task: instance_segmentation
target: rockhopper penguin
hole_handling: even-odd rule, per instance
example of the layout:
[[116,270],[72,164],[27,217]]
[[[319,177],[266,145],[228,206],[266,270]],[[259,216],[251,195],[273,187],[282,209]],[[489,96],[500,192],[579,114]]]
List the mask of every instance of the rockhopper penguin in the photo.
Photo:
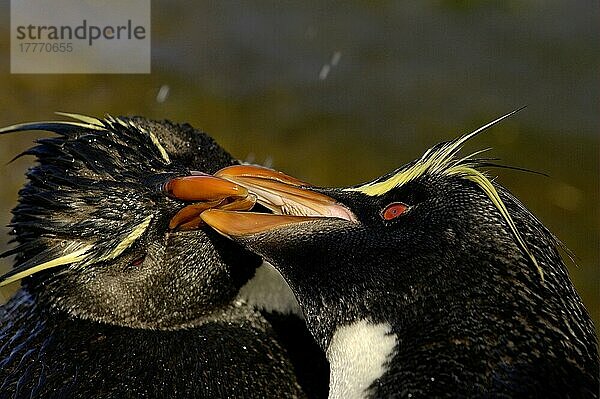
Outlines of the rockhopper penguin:
[[[17,246],[4,255],[17,254],[15,267],[0,279],[2,285],[23,278],[23,288],[0,311],[0,398],[123,398],[127,397],[266,398],[317,396],[327,387],[328,369],[323,356],[299,319],[285,325],[285,316],[275,315],[272,323],[257,309],[294,311],[293,297],[277,274],[269,271],[260,258],[208,229],[199,228],[199,211],[211,206],[244,210],[253,203],[245,188],[204,174],[238,163],[210,137],[190,126],[149,120],[138,117],[109,117],[102,119],[63,113],[73,121],[29,123],[3,128],[0,133],[40,129],[58,134],[54,137],[38,140],[38,145],[21,155],[34,155],[39,163],[26,173],[29,181],[21,191],[11,225]],[[290,325],[295,329],[293,339],[278,334]],[[199,180],[210,189],[203,193],[194,189]],[[300,367],[310,354],[310,371]]]
[[216,174],[246,187],[274,214],[205,210],[202,219],[222,234],[269,260],[289,283],[305,315],[307,324],[331,363],[330,398],[378,398],[489,397],[584,398],[599,396],[599,361],[594,326],[570,280],[558,250],[558,240],[510,192],[491,179],[483,169],[491,163],[476,153],[461,158],[458,153],[465,142],[508,115],[473,132],[432,147],[421,157],[369,183],[341,189],[312,187],[274,171],[228,168]]

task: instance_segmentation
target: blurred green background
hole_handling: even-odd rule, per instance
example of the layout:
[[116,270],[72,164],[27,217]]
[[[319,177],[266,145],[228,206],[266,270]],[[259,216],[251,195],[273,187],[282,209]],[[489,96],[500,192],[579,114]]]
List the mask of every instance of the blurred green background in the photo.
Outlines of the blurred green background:
[[[443,1],[395,2],[382,0],[371,2],[218,2],[166,1],[152,3],[152,73],[148,75],[11,75],[9,64],[9,1],[0,2],[0,125],[53,118],[56,110],[100,116],[106,114],[134,114],[189,123],[210,133],[236,157],[274,166],[293,175],[320,185],[346,185],[362,182],[389,171],[422,154],[430,145],[473,129],[519,106],[529,107],[478,138],[466,150],[493,146],[493,154],[509,164],[547,173],[550,177],[498,169],[499,181],[513,191],[578,256],[578,267],[567,261],[573,281],[599,327],[600,322],[599,251],[599,63],[600,13],[597,1]],[[6,226],[31,159],[22,159],[7,165],[8,160],[30,146],[39,133],[24,133],[0,137],[0,225]],[[0,250],[8,248],[8,228],[1,231]],[[11,260],[3,260],[0,268],[7,269]],[[5,299],[15,287],[1,292]]]

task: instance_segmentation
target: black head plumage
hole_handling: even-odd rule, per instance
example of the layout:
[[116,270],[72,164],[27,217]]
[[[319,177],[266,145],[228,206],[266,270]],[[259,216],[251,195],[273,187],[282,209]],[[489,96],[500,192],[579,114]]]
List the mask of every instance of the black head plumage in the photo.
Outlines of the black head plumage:
[[[27,284],[49,288],[43,290],[57,305],[101,319],[115,313],[109,306],[97,306],[94,299],[108,294],[108,302],[121,303],[122,315],[117,317],[120,323],[138,323],[151,325],[163,317],[155,317],[143,310],[145,297],[161,297],[159,292],[151,294],[163,281],[168,290],[167,279],[186,287],[190,292],[170,293],[162,306],[164,314],[189,314],[165,324],[183,322],[186,317],[196,318],[198,308],[209,303],[222,303],[252,274],[245,268],[231,269],[224,260],[230,250],[239,255],[240,262],[247,261],[258,266],[259,259],[237,248],[211,233],[200,231],[175,233],[168,230],[169,219],[186,204],[166,195],[161,186],[170,178],[199,171],[210,173],[237,162],[209,136],[186,125],[152,121],[142,118],[110,117],[99,119],[66,113],[77,121],[29,123],[3,128],[2,133],[29,130],[45,130],[54,132],[58,136],[38,140],[37,145],[20,155],[34,155],[38,163],[26,173],[29,181],[19,193],[19,204],[13,209],[12,232],[18,245],[4,255],[17,254],[16,267],[2,278],[4,284],[28,276]],[[210,286],[200,280],[213,274],[220,277],[222,285]],[[205,265],[208,276],[203,276],[185,264]]]

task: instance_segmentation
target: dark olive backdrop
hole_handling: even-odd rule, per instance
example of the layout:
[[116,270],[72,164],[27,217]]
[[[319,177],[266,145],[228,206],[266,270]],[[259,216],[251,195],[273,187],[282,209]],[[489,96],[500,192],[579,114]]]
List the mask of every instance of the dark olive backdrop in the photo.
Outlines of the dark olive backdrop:
[[[11,75],[9,65],[9,1],[0,2],[0,125],[51,118],[56,110],[94,115],[115,114],[138,114],[153,118],[188,122],[210,133],[237,157],[271,165],[319,185],[347,185],[372,179],[420,155],[429,146],[475,128],[508,111],[526,104],[528,108],[471,143],[467,150],[491,146],[504,163],[548,173],[549,177],[504,170],[493,172],[577,254],[579,267],[568,263],[573,280],[598,325],[600,321],[598,184],[599,10],[598,1],[522,1],[318,2],[218,2],[168,1],[152,3],[152,73],[148,75]],[[30,158],[5,165],[15,155],[30,146],[36,133],[0,137],[0,225],[7,225]],[[0,249],[7,249],[8,229],[1,231]],[[10,264],[5,260],[0,266],[4,271]]]

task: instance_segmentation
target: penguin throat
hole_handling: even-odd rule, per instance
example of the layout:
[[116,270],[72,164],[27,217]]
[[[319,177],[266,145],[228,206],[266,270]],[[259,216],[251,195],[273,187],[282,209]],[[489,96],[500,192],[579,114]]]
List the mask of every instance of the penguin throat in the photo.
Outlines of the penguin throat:
[[257,267],[254,277],[249,280],[240,290],[236,300],[241,303],[245,303],[254,308],[271,313],[276,312],[283,314],[295,314],[303,319],[303,315],[299,305],[290,287],[277,270],[270,263],[264,262],[258,269]]
[[340,327],[334,332],[328,348],[326,354],[330,364],[330,388],[329,399],[346,398],[361,398],[369,396],[369,389],[375,381],[381,377],[387,369],[388,362],[393,358],[398,343],[396,335],[392,333],[391,325],[387,323],[373,324],[366,320],[360,320],[352,324]]

